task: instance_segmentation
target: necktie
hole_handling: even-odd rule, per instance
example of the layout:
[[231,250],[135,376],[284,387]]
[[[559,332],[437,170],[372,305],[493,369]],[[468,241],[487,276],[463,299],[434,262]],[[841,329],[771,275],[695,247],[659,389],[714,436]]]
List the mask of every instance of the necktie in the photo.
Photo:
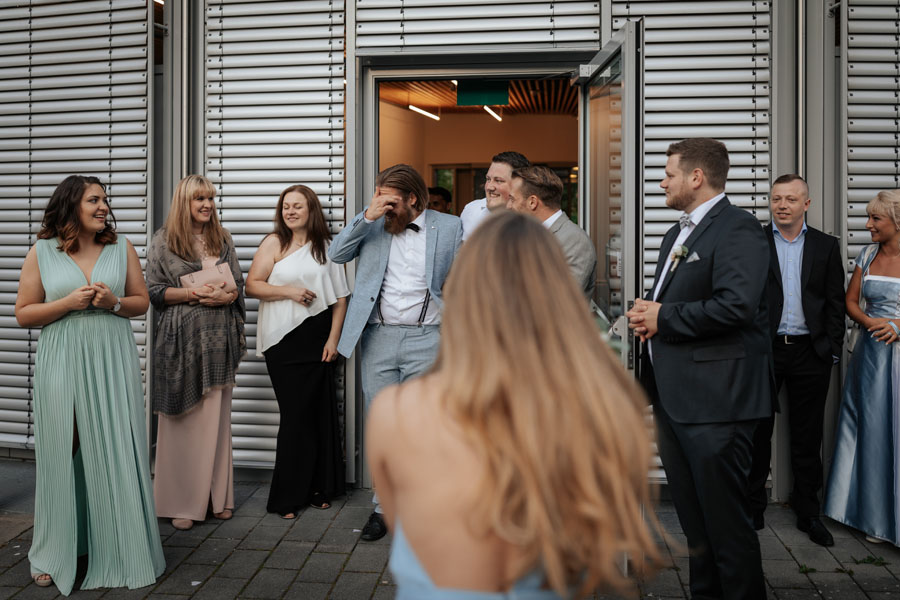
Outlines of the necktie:
[[406,228],[415,232],[419,232],[420,228],[417,224],[413,223],[406,224]]
[[683,213],[679,218],[679,225],[681,229],[683,229],[691,225],[691,219],[689,214]]

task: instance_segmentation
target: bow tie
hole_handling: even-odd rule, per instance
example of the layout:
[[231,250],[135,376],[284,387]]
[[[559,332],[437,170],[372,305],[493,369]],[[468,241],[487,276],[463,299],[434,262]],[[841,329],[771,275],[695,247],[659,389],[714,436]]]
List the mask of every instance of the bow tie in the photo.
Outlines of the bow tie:
[[417,224],[413,223],[408,223],[405,228],[409,230],[411,230],[415,232],[419,232],[420,228]]
[[689,214],[683,213],[679,218],[679,225],[681,229],[691,226],[691,219]]

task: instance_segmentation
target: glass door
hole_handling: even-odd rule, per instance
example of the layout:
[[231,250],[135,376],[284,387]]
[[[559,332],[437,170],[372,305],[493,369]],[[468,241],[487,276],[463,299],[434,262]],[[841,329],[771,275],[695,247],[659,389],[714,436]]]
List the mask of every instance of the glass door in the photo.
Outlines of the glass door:
[[643,76],[642,44],[643,25],[641,21],[627,22],[589,64],[579,66],[576,82],[581,85],[581,178],[584,221],[585,227],[595,245],[598,261],[597,278],[593,300],[595,312],[613,347],[619,351],[624,365],[632,371],[636,363],[634,338],[623,314],[643,292],[643,235],[642,228],[643,196]]

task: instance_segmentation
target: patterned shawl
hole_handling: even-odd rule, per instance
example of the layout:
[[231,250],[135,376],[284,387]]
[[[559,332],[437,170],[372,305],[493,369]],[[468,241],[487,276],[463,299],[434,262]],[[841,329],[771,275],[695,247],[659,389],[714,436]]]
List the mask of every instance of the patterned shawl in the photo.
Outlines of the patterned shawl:
[[201,269],[201,261],[186,261],[167,248],[165,227],[153,235],[147,259],[146,275],[150,299],[159,316],[154,343],[151,388],[151,399],[154,412],[172,416],[187,412],[199,403],[203,395],[210,391],[234,385],[237,367],[245,353],[243,279],[231,237],[227,233],[224,247],[217,264],[228,263],[238,287],[239,297],[233,304],[216,307],[184,304],[166,305],[164,301],[165,290],[170,287],[181,287],[179,276]]

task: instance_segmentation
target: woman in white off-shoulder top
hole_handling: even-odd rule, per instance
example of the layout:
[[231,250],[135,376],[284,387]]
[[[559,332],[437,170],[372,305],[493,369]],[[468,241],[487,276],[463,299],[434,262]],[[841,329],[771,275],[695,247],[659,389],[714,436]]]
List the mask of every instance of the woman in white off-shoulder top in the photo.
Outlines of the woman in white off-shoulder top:
[[337,411],[334,366],[349,292],[343,268],[327,259],[326,248],[331,238],[318,197],[308,186],[294,185],[281,192],[276,209],[274,231],[263,240],[253,260],[247,280],[247,294],[260,300],[257,327],[257,356],[264,356],[279,407],[281,421],[277,439],[276,460],[266,509],[291,520],[302,507],[329,508],[331,498],[344,492],[344,466]]

